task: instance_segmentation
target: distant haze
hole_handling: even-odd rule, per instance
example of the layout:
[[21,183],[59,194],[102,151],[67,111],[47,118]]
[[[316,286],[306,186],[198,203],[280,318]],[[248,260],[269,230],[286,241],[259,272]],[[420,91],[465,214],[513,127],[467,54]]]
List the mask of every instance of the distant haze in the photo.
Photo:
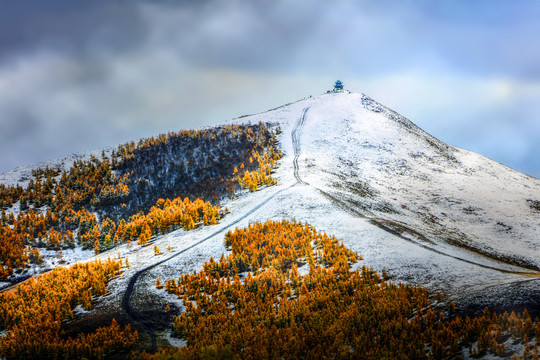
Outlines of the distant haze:
[[340,0],[209,1],[125,0],[0,0],[0,171],[80,151],[93,149],[172,131],[209,125],[249,113],[259,112],[300,98],[325,92],[338,77],[352,92],[363,92],[407,117],[428,132],[449,144],[474,151],[535,177],[540,177],[540,47],[536,45],[540,34],[540,2],[521,0],[378,1]]

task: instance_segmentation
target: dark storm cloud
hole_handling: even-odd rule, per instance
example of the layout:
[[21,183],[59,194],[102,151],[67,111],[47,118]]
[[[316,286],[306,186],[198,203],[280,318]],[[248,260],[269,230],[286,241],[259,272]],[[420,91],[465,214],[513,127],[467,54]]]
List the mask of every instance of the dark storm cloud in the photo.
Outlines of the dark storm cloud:
[[25,0],[15,1],[3,0],[0,15],[0,56],[4,57],[41,48],[60,50],[86,58],[92,58],[97,50],[116,52],[127,51],[152,41],[159,45],[167,44],[187,63],[202,66],[223,66],[241,69],[300,70],[322,71],[322,64],[333,64],[355,69],[359,73],[383,73],[434,60],[474,72],[501,73],[524,77],[539,76],[540,47],[534,46],[534,38],[522,35],[540,33],[540,23],[534,20],[540,16],[539,6],[531,6],[530,2],[480,1],[476,2],[454,1],[443,2],[421,1],[336,1],[331,3],[320,1],[182,1],[88,1],[52,0],[46,2]]
[[65,52],[72,55],[92,58],[96,50],[116,52],[127,51],[145,44],[149,41],[166,42],[187,62],[209,66],[230,66],[239,68],[264,66],[271,67],[282,62],[317,24],[317,18],[324,15],[317,13],[318,6],[305,7],[301,2],[286,2],[192,1],[175,2],[171,1],[107,1],[103,0],[89,1],[51,0],[46,2],[22,0],[17,2],[4,0],[0,3],[3,9],[0,13],[0,56],[4,58],[31,51],[46,49]]
[[92,42],[99,42],[99,46],[107,46],[118,50],[134,44],[144,33],[144,24],[140,22],[135,3],[122,1],[86,0],[80,1],[60,0],[38,1],[20,0],[16,1],[6,0],[0,0],[0,53],[0,57],[5,58],[24,51],[46,48],[54,48],[58,50],[84,52],[91,49]]
[[540,48],[534,45],[534,38],[523,34],[539,34],[540,23],[534,20],[540,17],[540,7],[524,1],[447,1],[443,2],[421,1],[335,1],[331,3],[320,1],[170,1],[142,0],[128,1],[82,0],[17,1],[0,0],[0,56],[11,56],[25,50],[40,48],[55,48],[91,57],[96,49],[118,52],[145,44],[150,33],[155,37],[150,40],[167,42],[187,62],[208,66],[229,66],[239,68],[284,68],[292,65],[301,66],[304,62],[318,69],[321,63],[336,59],[348,66],[368,64],[370,71],[388,71],[388,66],[400,67],[435,55],[461,68],[468,67],[476,71],[499,72],[538,76],[538,63],[540,59]]

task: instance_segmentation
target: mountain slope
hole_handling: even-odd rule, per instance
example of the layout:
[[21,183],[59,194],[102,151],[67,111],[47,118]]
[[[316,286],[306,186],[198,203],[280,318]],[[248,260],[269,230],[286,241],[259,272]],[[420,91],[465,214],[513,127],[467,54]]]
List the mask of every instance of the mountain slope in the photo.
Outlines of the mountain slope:
[[[36,265],[31,272],[45,271],[47,267],[36,248],[54,250],[77,248],[92,248],[97,252],[112,248],[120,242],[137,240],[143,244],[152,234],[168,232],[165,225],[179,226],[178,219],[190,228],[197,227],[196,212],[185,213],[172,210],[194,201],[200,204],[200,198],[217,204],[221,199],[233,194],[244,184],[253,187],[260,183],[272,183],[269,174],[274,163],[279,157],[274,131],[261,124],[246,126],[229,125],[196,131],[184,131],[124,144],[109,152],[103,151],[101,159],[91,154],[88,159],[74,161],[71,167],[66,166],[66,160],[48,162],[52,167],[29,167],[17,169],[3,176],[9,186],[0,182],[0,238],[0,280],[19,281],[29,276],[29,260]],[[209,213],[200,220],[207,225],[216,221],[215,217]],[[149,220],[144,228],[139,228],[141,216]],[[68,262],[60,251],[58,261]],[[155,221],[147,217],[153,213],[157,216]],[[176,214],[176,221],[171,218],[172,212]],[[163,205],[168,208],[163,215]],[[54,261],[48,257],[52,266]]]
[[[151,246],[122,245],[93,257],[99,259],[120,258],[132,264],[119,277],[112,279],[108,287],[109,295],[98,300],[94,310],[84,315],[80,323],[92,322],[106,314],[131,323],[153,344],[149,349],[169,344],[181,346],[181,341],[170,338],[171,317],[185,311],[185,304],[164,291],[156,289],[156,279],[166,280],[199,270],[210,257],[217,259],[228,251],[224,245],[224,235],[235,228],[269,220],[294,219],[312,224],[320,231],[336,236],[349,249],[364,257],[355,267],[369,266],[380,272],[386,268],[391,280],[426,286],[432,291],[441,291],[445,299],[457,301],[459,311],[481,311],[486,306],[498,310],[528,308],[531,313],[539,313],[540,276],[537,271],[539,252],[535,231],[538,227],[539,180],[528,177],[479,155],[451,147],[430,136],[409,121],[365,96],[357,94],[333,93],[295,102],[263,113],[232,120],[229,124],[257,124],[261,122],[279,125],[282,130],[277,139],[284,155],[273,174],[278,185],[263,187],[254,192],[241,191],[236,198],[222,201],[229,211],[217,225],[201,227],[190,231],[178,230],[150,239]],[[298,268],[301,275],[309,272],[308,266]],[[158,254],[153,246],[163,250]]]
[[306,181],[343,199],[366,215],[394,222],[386,224],[399,231],[411,230],[424,241],[438,243],[442,242],[466,248],[513,263],[537,269],[540,265],[540,244],[537,240],[537,233],[540,226],[540,213],[533,206],[540,198],[540,180],[529,177],[477,154],[449,146],[429,135],[404,118],[365,96],[353,94],[334,94],[309,107],[302,138],[304,152],[300,160]]

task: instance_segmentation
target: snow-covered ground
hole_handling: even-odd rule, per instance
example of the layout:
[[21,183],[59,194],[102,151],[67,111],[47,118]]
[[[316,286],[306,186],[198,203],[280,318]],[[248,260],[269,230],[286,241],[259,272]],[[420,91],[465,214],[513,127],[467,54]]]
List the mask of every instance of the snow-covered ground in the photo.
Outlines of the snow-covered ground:
[[[490,305],[507,296],[510,304],[515,300],[505,290],[518,286],[516,293],[539,292],[538,272],[511,264],[519,262],[540,266],[540,245],[537,235],[540,215],[528,205],[527,200],[540,200],[540,181],[517,172],[476,154],[448,146],[433,138],[409,122],[364,96],[345,92],[309,98],[260,114],[234,119],[233,123],[256,123],[260,121],[278,123],[283,131],[279,137],[284,155],[274,175],[279,184],[251,193],[246,193],[224,204],[231,211],[219,224],[187,232],[179,230],[157,238],[147,247],[124,245],[91,258],[128,258],[131,267],[109,284],[109,294],[99,302],[96,311],[113,307],[120,309],[122,298],[130,278],[137,272],[173,255],[178,255],[142,274],[135,285],[136,292],[151,294],[152,304],[142,297],[134,298],[132,305],[142,309],[153,306],[162,310],[167,304],[181,312],[182,305],[175,297],[155,288],[155,280],[159,277],[162,283],[183,273],[197,271],[211,257],[218,259],[225,250],[223,240],[225,232],[258,221],[292,219],[312,224],[319,230],[335,236],[364,257],[357,266],[367,265],[378,271],[387,270],[393,280],[423,285],[456,301],[472,299],[480,304]],[[158,246],[162,254],[154,255],[154,246]],[[167,342],[167,331],[159,335]],[[295,157],[299,166],[295,178]],[[293,130],[298,141],[293,144]]]
[[39,248],[40,254],[43,262],[39,264],[30,264],[22,270],[17,270],[9,277],[9,281],[0,282],[0,290],[3,290],[13,285],[29,278],[43,273],[49,271],[58,266],[68,266],[77,262],[86,260],[94,255],[94,250],[90,249],[82,249],[81,247],[75,246],[77,247],[65,249],[59,251],[45,248]]
[[365,96],[357,94],[335,94],[313,104],[308,111],[302,138],[301,173],[308,183],[336,195],[352,204],[366,215],[396,222],[438,244],[444,243],[471,248],[484,254],[540,268],[540,242],[538,236],[540,225],[540,212],[531,208],[529,200],[540,200],[540,180],[525,175],[477,154],[446,145],[423,131],[409,121]]

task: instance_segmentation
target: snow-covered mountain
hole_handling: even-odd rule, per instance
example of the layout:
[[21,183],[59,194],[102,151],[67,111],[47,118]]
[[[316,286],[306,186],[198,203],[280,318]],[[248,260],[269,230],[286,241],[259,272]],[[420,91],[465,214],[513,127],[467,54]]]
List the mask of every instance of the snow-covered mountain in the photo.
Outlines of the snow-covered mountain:
[[[129,258],[130,268],[109,284],[110,295],[100,301],[94,311],[119,312],[127,301],[131,308],[150,314],[163,313],[164,302],[178,312],[184,307],[177,298],[155,288],[155,278],[164,280],[199,269],[211,257],[218,259],[226,250],[222,241],[227,231],[258,221],[292,219],[310,223],[319,230],[334,235],[350,249],[362,255],[364,259],[357,266],[367,265],[378,271],[386,270],[393,280],[426,286],[468,306],[513,307],[533,304],[537,311],[540,277],[540,181],[477,154],[450,146],[431,136],[403,117],[364,95],[345,92],[339,92],[308,98],[262,113],[232,120],[228,123],[243,124],[272,123],[280,125],[279,142],[284,156],[273,176],[278,183],[251,193],[245,192],[223,204],[229,212],[218,225],[199,228],[188,232],[178,230],[155,239],[153,243],[161,249],[171,248],[165,256],[155,256],[153,247],[121,245],[94,257],[104,259],[118,256]],[[168,331],[165,326],[159,337],[163,346],[167,338]],[[126,287],[135,295],[126,300]]]

